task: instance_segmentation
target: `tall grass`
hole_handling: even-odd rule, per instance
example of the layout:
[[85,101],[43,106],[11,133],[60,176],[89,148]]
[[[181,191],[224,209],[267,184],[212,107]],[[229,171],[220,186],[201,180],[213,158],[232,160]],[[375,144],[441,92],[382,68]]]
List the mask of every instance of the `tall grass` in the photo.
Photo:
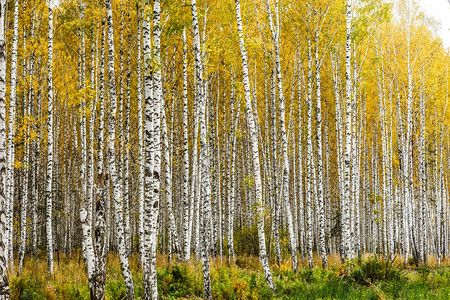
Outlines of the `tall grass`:
[[[366,253],[361,260],[343,264],[338,256],[329,256],[329,269],[325,270],[317,267],[312,269],[302,267],[297,275],[292,271],[290,259],[283,260],[279,266],[271,264],[277,291],[274,295],[267,286],[257,256],[238,256],[235,263],[230,264],[226,257],[211,259],[211,271],[213,295],[215,299],[389,299],[393,298],[414,299],[448,299],[450,295],[450,269],[448,260],[441,263],[439,269],[432,256],[429,260],[431,267],[403,266],[403,257],[396,257],[388,261]],[[26,257],[22,274],[18,275],[14,270],[10,272],[11,299],[89,299],[88,282],[83,262],[77,253],[70,257],[61,255],[55,263],[54,275],[50,278],[46,271],[46,260],[44,255],[37,257]],[[202,265],[194,260],[181,264],[172,259],[170,264],[166,255],[158,255],[157,259],[159,295],[161,299],[194,299],[203,297]],[[121,273],[119,257],[115,254],[110,254],[107,259],[107,276],[106,295],[107,299],[124,299],[126,290]],[[134,254],[129,258],[137,299],[142,299],[143,292],[142,273],[138,255]],[[320,258],[316,255],[314,259],[315,265],[320,265]]]

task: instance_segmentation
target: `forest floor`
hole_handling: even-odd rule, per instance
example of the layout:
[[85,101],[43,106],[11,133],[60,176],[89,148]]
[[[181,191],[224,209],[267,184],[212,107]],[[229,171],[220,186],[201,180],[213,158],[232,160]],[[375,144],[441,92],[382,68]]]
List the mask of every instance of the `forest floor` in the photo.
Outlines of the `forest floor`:
[[[286,261],[279,266],[271,266],[277,291],[274,295],[265,283],[264,277],[257,257],[238,257],[235,264],[229,265],[226,260],[211,260],[212,288],[214,299],[394,299],[450,299],[450,261],[445,261],[437,268],[435,258],[429,258],[429,266],[416,267],[412,266],[404,267],[399,257],[388,263],[367,254],[362,261],[342,265],[337,257],[329,256],[329,269],[315,268],[301,268],[298,275],[291,271],[290,261]],[[89,299],[88,285],[82,261],[77,254],[70,258],[61,256],[55,263],[54,277],[50,278],[46,272],[46,260],[44,255],[38,258],[26,257],[23,273],[19,276],[12,270],[10,274],[10,285],[11,299]],[[202,271],[201,264],[197,262],[182,264],[173,261],[169,264],[166,256],[157,256],[158,274],[158,287],[161,299],[199,299],[203,294]],[[106,299],[125,299],[125,287],[121,274],[118,256],[111,253],[107,261]],[[142,271],[139,266],[137,255],[133,255],[130,260],[137,299],[142,299],[143,290]],[[319,263],[319,259],[315,258],[315,265]]]

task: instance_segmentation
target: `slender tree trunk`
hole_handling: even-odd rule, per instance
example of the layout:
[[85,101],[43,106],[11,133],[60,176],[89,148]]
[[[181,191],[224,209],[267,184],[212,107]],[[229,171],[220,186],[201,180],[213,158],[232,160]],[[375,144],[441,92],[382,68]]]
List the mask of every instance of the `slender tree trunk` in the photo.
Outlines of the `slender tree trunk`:
[[[82,188],[80,194],[81,198],[80,209],[80,219],[83,236],[82,245],[83,259],[87,267],[88,277],[90,289],[91,291],[93,289],[94,277],[93,279],[95,265],[94,248],[91,229],[92,229],[90,222],[92,211],[90,208],[91,204],[88,199],[87,192],[88,194],[87,179],[86,175],[87,159],[86,153],[87,151],[86,139],[87,141],[86,122],[86,93],[84,92],[86,79],[85,78],[85,38],[84,33],[82,33],[81,52],[81,68],[80,81],[81,85],[80,88],[83,92],[81,96],[81,102],[79,114],[81,115],[80,130],[81,159],[80,170],[80,181]],[[85,17],[83,12],[81,18]]]
[[[28,122],[25,129],[25,152],[23,172],[24,181],[22,190],[23,192],[20,215],[20,233],[19,256],[19,262],[18,269],[19,275],[22,271],[22,270],[25,253],[27,230],[27,216],[28,198],[29,190],[28,188],[30,180],[29,179],[31,169],[29,168],[30,162],[30,127]],[[27,102],[26,88],[25,86],[23,95],[24,111],[24,118],[29,120],[31,111],[30,109],[31,103]],[[25,26],[23,26],[23,51],[26,52],[26,42],[27,38]],[[27,66],[26,59],[24,56],[23,61],[23,78],[26,78],[27,74]],[[25,2],[23,2],[23,11],[25,11]]]
[[7,140],[6,131],[6,61],[6,52],[5,27],[6,0],[1,0],[0,3],[0,299],[5,300],[9,299],[9,282],[7,274],[7,249],[5,243],[7,233],[8,235],[6,210],[8,201],[6,191],[5,191],[7,180],[6,168],[7,163],[6,138]]
[[325,222],[324,199],[323,163],[322,142],[322,122],[321,99],[321,83],[320,70],[321,68],[319,60],[318,31],[315,39],[316,45],[315,57],[316,71],[316,85],[317,89],[316,94],[317,99],[316,110],[317,119],[316,120],[317,134],[316,132],[317,146],[317,154],[318,152],[317,165],[318,179],[317,186],[318,190],[317,201],[318,208],[319,242],[318,248],[320,253],[322,257],[322,264],[323,268],[327,268],[327,257],[325,245]]
[[[191,245],[190,235],[191,233],[189,223],[190,217],[189,213],[190,209],[190,204],[192,207],[193,203],[189,204],[189,160],[188,137],[188,109],[187,80],[187,49],[186,32],[186,28],[183,28],[183,32],[182,36],[183,42],[183,111],[182,115],[183,129],[183,194],[183,223],[184,246],[184,260],[187,261],[190,259]],[[190,198],[193,200],[193,197]]]
[[105,95],[104,91],[105,87],[104,81],[105,59],[105,18],[102,19],[101,33],[100,56],[100,68],[99,79],[100,83],[99,90],[99,114],[98,137],[97,177],[96,188],[95,223],[94,240],[95,262],[93,289],[91,291],[91,298],[100,300],[105,299],[106,271],[107,240],[106,235],[106,221],[105,217],[106,209],[106,203],[107,199],[105,195],[107,176],[104,169],[104,159],[103,155],[104,143],[104,121],[105,117],[104,108],[104,99]]
[[8,231],[6,244],[7,258],[7,263],[14,269],[13,254],[13,214],[15,187],[14,173],[15,169],[15,144],[14,146],[15,128],[16,117],[15,115],[16,107],[17,71],[17,60],[18,34],[19,0],[14,0],[14,18],[13,37],[11,53],[11,75],[9,111],[9,119],[7,149],[8,153],[7,172],[6,188],[7,210],[6,209],[7,225]]
[[408,33],[407,40],[407,61],[408,83],[407,106],[407,124],[406,137],[404,149],[404,167],[405,175],[404,179],[406,180],[405,189],[406,190],[405,197],[405,205],[407,216],[407,230],[405,242],[406,251],[405,260],[406,265],[408,260],[411,255],[410,248],[410,244],[412,236],[412,231],[414,231],[412,220],[412,203],[414,203],[413,199],[412,178],[412,171],[410,166],[412,165],[412,128],[413,123],[412,116],[412,104],[413,100],[412,91],[413,88],[412,83],[412,73],[410,59],[410,37]]
[[111,110],[108,119],[108,146],[107,157],[110,175],[113,188],[114,210],[115,212],[118,247],[121,267],[127,293],[127,300],[134,300],[134,288],[129,265],[126,253],[124,234],[123,215],[123,207],[120,195],[121,185],[116,171],[115,152],[115,137],[116,131],[115,121],[117,106],[116,87],[115,83],[114,54],[114,39],[111,0],[107,0],[106,3],[108,30],[109,61],[110,97],[110,108]]
[[210,232],[208,232],[209,227],[210,203],[210,185],[208,172],[209,166],[209,155],[206,142],[206,97],[204,97],[203,74],[203,65],[200,51],[200,46],[199,27],[197,13],[196,0],[191,0],[191,6],[193,22],[194,38],[194,48],[196,75],[196,80],[197,84],[196,89],[196,94],[198,106],[198,115],[200,131],[200,159],[199,157],[201,180],[201,191],[202,213],[202,225],[201,229],[202,243],[202,249],[201,253],[203,266],[204,296],[205,299],[212,299],[212,295],[209,265],[209,240]]
[[347,0],[346,9],[346,24],[347,28],[346,47],[346,136],[344,162],[344,197],[342,200],[342,233],[344,245],[344,257],[347,259],[353,259],[354,254],[353,247],[350,240],[351,236],[350,225],[351,216],[350,215],[351,198],[350,173],[351,161],[350,161],[352,141],[351,139],[352,129],[351,119],[352,113],[352,83],[350,71],[351,67],[351,13],[351,1]]
[[145,172],[145,154],[143,130],[143,110],[142,112],[143,104],[142,82],[141,65],[141,54],[142,50],[141,45],[141,17],[139,13],[141,9],[137,3],[137,67],[137,77],[138,119],[138,128],[139,150],[139,155],[138,159],[139,165],[139,176],[138,183],[139,189],[138,193],[139,209],[139,219],[138,223],[139,233],[139,248],[141,263],[143,266],[144,262],[144,248],[145,250],[144,241],[145,241],[144,234],[144,206]]
[[163,95],[162,97],[161,114],[161,127],[162,133],[161,137],[164,151],[163,152],[163,157],[165,169],[165,190],[167,206],[168,222],[169,229],[169,234],[172,238],[172,242],[175,250],[175,254],[178,258],[180,256],[181,252],[178,235],[177,227],[175,221],[173,202],[172,179],[172,171],[170,157],[171,157],[169,145],[169,140],[167,130],[167,121],[165,110],[164,108],[166,103]]
[[[123,194],[124,210],[125,212],[124,217],[126,236],[127,256],[130,256],[132,248],[132,234],[130,220],[131,211],[130,202],[130,168],[129,164],[130,158],[130,113],[131,91],[131,51],[129,48],[127,60],[126,78],[125,83],[126,83],[125,96],[123,99],[124,119],[123,130],[123,148],[122,152],[123,162]],[[130,48],[131,37],[132,36],[128,36],[127,43]],[[128,18],[129,24],[132,21]]]
[[426,119],[425,98],[424,92],[422,89],[420,96],[420,130],[419,153],[419,181],[420,185],[419,190],[420,197],[418,219],[419,217],[419,223],[420,225],[418,229],[419,245],[418,244],[419,258],[421,261],[425,261],[424,246],[424,238],[425,232],[422,219],[424,216],[423,212],[425,207],[426,201],[426,176],[425,153],[425,117]]
[[[300,64],[300,58],[299,61],[299,65],[298,88],[298,105],[299,109],[298,122],[298,136],[299,142],[298,149],[298,173],[299,205],[298,209],[299,235],[299,245],[302,258],[302,266],[306,265],[305,240],[305,233],[304,204],[303,171],[303,119],[301,95],[301,90],[302,86],[301,83],[303,78],[303,87],[304,85],[304,76],[303,71]],[[302,74],[302,79],[300,75],[300,74]]]
[[272,226],[274,241],[275,253],[277,264],[280,265],[281,261],[281,253],[279,233],[280,220],[279,215],[281,205],[278,199],[278,195],[277,191],[278,187],[278,181],[277,144],[277,134],[276,127],[277,129],[276,114],[276,75],[273,69],[271,79],[271,91],[270,95],[271,101],[271,164],[271,179],[272,183],[271,187],[272,217]]
[[232,262],[235,262],[234,234],[234,215],[235,187],[236,160],[236,137],[235,130],[236,132],[238,118],[237,116],[239,112],[236,115],[234,107],[235,104],[234,73],[232,73],[231,90],[230,100],[231,116],[230,124],[231,136],[231,144],[230,151],[231,151],[230,166],[229,167],[230,171],[228,195],[228,253],[231,258]]
[[292,257],[292,266],[294,272],[298,272],[297,251],[297,247],[294,228],[290,202],[289,197],[289,169],[288,146],[288,139],[286,131],[284,94],[281,74],[280,51],[279,43],[280,35],[280,23],[278,9],[278,0],[275,0],[275,7],[276,29],[274,27],[271,10],[269,1],[267,5],[269,13],[269,21],[275,48],[275,61],[277,80],[279,102],[280,116],[280,131],[283,157],[282,188],[283,203],[285,206],[287,218],[290,245]]
[[91,53],[90,80],[90,84],[89,89],[87,92],[89,96],[89,110],[86,114],[87,116],[89,111],[89,136],[87,138],[87,158],[86,173],[87,177],[86,184],[86,198],[89,226],[92,231],[92,226],[93,224],[92,219],[94,207],[93,199],[94,185],[94,129],[96,100],[95,93],[95,84],[94,80],[95,74],[95,60],[96,44],[93,36],[93,41],[91,47]]
[[242,25],[240,4],[240,0],[235,0],[237,25],[242,62],[243,74],[243,80],[245,95],[245,99],[247,114],[247,121],[251,137],[252,156],[255,182],[255,191],[257,207],[257,222],[259,245],[259,254],[265,277],[267,284],[275,292],[275,287],[272,275],[269,266],[266,247],[264,228],[264,203],[262,198],[260,165],[259,160],[259,152],[257,134],[253,115],[250,91],[247,58],[247,52],[245,46]]
[[51,276],[53,275],[53,251],[52,218],[52,187],[53,165],[53,77],[52,73],[53,67],[53,6],[51,1],[49,1],[49,14],[48,45],[48,76],[47,80],[48,84],[48,106],[47,129],[47,166],[46,189],[46,224],[47,246],[47,269]]
[[162,92],[161,71],[160,62],[161,64],[160,51],[160,38],[162,30],[160,20],[160,13],[161,13],[159,0],[155,0],[153,4],[153,59],[156,63],[157,68],[153,70],[153,103],[152,119],[153,125],[153,143],[154,147],[153,158],[152,181],[153,198],[151,199],[150,206],[150,226],[151,230],[150,255],[150,267],[151,293],[152,299],[158,299],[156,266],[156,254],[158,239],[157,231],[158,227],[157,223],[159,210],[160,196],[160,184],[161,180],[160,176],[161,160],[161,132],[160,128],[161,120],[161,102]]
[[308,263],[310,268],[313,268],[313,223],[313,218],[312,214],[313,208],[313,170],[313,166],[314,163],[312,155],[313,155],[312,137],[312,117],[313,113],[312,108],[312,66],[311,43],[308,39],[308,72],[307,111],[308,120],[307,121],[307,163],[306,184],[305,188],[306,192],[306,212],[307,234],[307,247]]

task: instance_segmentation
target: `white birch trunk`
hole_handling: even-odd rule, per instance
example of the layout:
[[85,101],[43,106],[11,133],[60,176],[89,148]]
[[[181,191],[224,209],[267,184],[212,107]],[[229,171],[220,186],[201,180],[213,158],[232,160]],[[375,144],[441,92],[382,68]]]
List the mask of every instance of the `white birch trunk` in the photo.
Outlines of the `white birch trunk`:
[[209,228],[210,208],[210,186],[208,170],[209,168],[209,155],[207,147],[206,134],[206,102],[203,83],[203,65],[201,55],[198,18],[197,13],[196,0],[191,0],[191,9],[193,22],[194,40],[193,46],[194,50],[196,74],[196,101],[198,104],[198,115],[200,131],[200,159],[199,157],[201,180],[201,191],[202,213],[202,225],[201,229],[202,241],[201,252],[203,268],[204,294],[204,299],[212,299],[212,295],[210,275],[209,264],[209,242],[210,232],[207,232]]
[[267,4],[269,15],[269,22],[275,49],[275,62],[276,68],[279,103],[280,115],[280,131],[283,157],[282,190],[283,203],[285,206],[287,218],[289,237],[292,259],[292,267],[294,272],[298,272],[297,251],[297,247],[290,202],[289,197],[289,169],[288,146],[285,117],[285,111],[284,94],[281,74],[280,51],[279,43],[280,35],[280,24],[278,8],[278,0],[275,0],[275,7],[276,29],[274,27],[271,10],[269,1]]
[[164,151],[163,152],[163,156],[165,168],[165,189],[169,227],[169,233],[172,238],[173,247],[175,251],[176,256],[179,257],[181,253],[181,250],[179,242],[177,226],[176,225],[175,220],[173,203],[172,180],[172,171],[171,167],[170,152],[167,129],[166,113],[164,108],[166,103],[163,95],[162,97],[161,114],[161,127],[162,133],[161,137]]
[[314,162],[312,157],[313,153],[312,144],[312,114],[313,116],[312,107],[312,66],[311,43],[308,39],[308,70],[307,81],[308,79],[307,88],[307,117],[308,115],[307,124],[307,150],[306,154],[307,158],[306,185],[305,184],[306,198],[306,216],[307,232],[306,236],[307,242],[307,247],[308,264],[311,269],[313,266],[313,255],[312,251],[313,243],[313,218],[312,213],[313,209],[312,205],[313,199],[313,189],[312,184],[313,176],[312,172]]
[[281,252],[279,234],[279,220],[280,222],[279,214],[281,205],[278,200],[278,195],[277,191],[278,187],[278,181],[277,174],[278,170],[277,155],[277,133],[276,110],[276,75],[273,69],[271,76],[271,91],[270,95],[271,101],[271,146],[271,172],[271,194],[270,194],[272,205],[272,230],[273,232],[275,252],[277,264],[280,265],[281,261]]
[[235,262],[234,235],[234,213],[235,189],[236,157],[236,136],[235,132],[237,127],[238,122],[238,118],[234,108],[235,99],[234,78],[234,73],[232,73],[231,90],[230,100],[231,116],[230,124],[231,136],[231,143],[230,152],[231,150],[230,167],[229,165],[230,172],[228,184],[229,185],[228,192],[228,254],[231,258],[232,262]]
[[143,130],[143,94],[142,90],[141,57],[142,48],[141,45],[141,17],[139,13],[140,8],[137,4],[137,53],[137,81],[138,113],[138,129],[139,151],[138,161],[139,165],[139,177],[138,182],[139,190],[138,194],[139,210],[139,219],[138,223],[139,233],[139,248],[141,263],[143,266],[144,262],[144,248],[145,250],[144,241],[145,241],[144,234],[144,207],[145,169],[145,154]]
[[99,108],[98,143],[97,172],[96,192],[95,219],[94,244],[95,258],[94,283],[91,292],[91,299],[105,299],[106,271],[107,239],[106,234],[106,203],[105,190],[107,187],[107,175],[104,169],[104,159],[103,155],[104,143],[104,121],[105,117],[104,106],[104,99],[105,95],[104,91],[105,87],[104,81],[105,57],[105,19],[102,17],[101,33],[100,56],[100,66],[99,79],[100,83],[99,90]]
[[350,71],[351,67],[351,0],[347,0],[346,9],[346,77],[346,136],[344,160],[344,197],[342,200],[342,233],[344,245],[344,257],[347,259],[353,259],[354,254],[353,247],[350,240],[351,236],[350,227],[351,226],[350,222],[351,218],[350,213],[351,200],[350,171],[351,164],[350,159],[352,142],[351,138],[352,130],[351,118],[352,114],[352,84]]
[[322,142],[322,122],[321,99],[321,82],[320,71],[321,67],[320,65],[319,58],[318,31],[315,39],[316,45],[315,57],[316,71],[316,88],[317,86],[316,96],[317,100],[316,105],[316,124],[317,130],[316,134],[317,146],[317,151],[318,155],[317,160],[317,196],[318,216],[319,236],[318,251],[322,258],[322,264],[323,268],[327,268],[327,256],[325,244],[325,222],[324,199],[323,163]]
[[152,284],[151,293],[152,299],[158,299],[157,285],[156,262],[156,253],[158,240],[158,236],[157,232],[158,226],[157,222],[158,218],[160,198],[160,185],[161,179],[160,175],[161,163],[161,132],[160,128],[161,120],[161,103],[162,91],[161,72],[160,43],[160,38],[162,29],[160,21],[160,0],[155,0],[153,4],[153,59],[156,63],[157,68],[153,70],[154,74],[153,95],[153,109],[152,113],[153,133],[153,146],[154,144],[153,160],[152,181],[153,197],[150,203],[150,226],[151,230],[150,255],[150,279]]
[[183,111],[182,115],[183,131],[183,222],[183,226],[184,246],[183,244],[184,252],[184,260],[187,261],[190,259],[191,245],[190,235],[191,233],[189,223],[190,217],[189,213],[190,209],[190,205],[193,206],[189,202],[189,160],[188,137],[188,109],[187,80],[187,51],[186,30],[184,27],[183,30],[182,36],[183,42]]
[[6,170],[7,166],[6,131],[6,55],[5,24],[6,0],[1,0],[0,3],[0,299],[5,300],[9,299],[9,282],[7,274],[7,249],[5,243],[5,239],[7,235],[7,220],[6,211],[8,199],[6,197],[6,189],[7,177]]
[[115,153],[115,137],[116,131],[115,121],[117,106],[114,61],[114,44],[113,21],[112,9],[111,4],[111,0],[107,0],[106,3],[108,29],[109,63],[108,62],[110,85],[110,106],[111,110],[108,119],[108,146],[107,157],[110,175],[113,188],[114,210],[115,212],[118,247],[121,267],[127,293],[127,300],[134,300],[134,289],[133,282],[130,271],[129,263],[126,255],[126,251],[124,235],[123,214],[123,206],[120,197],[121,184],[118,178],[116,170]]
[[248,74],[247,52],[245,46],[242,25],[240,4],[240,0],[235,0],[237,25],[242,62],[243,74],[243,80],[245,95],[245,99],[247,114],[247,121],[251,137],[252,157],[254,170],[255,186],[257,209],[257,221],[259,245],[259,254],[263,269],[266,281],[270,288],[275,292],[275,286],[269,266],[266,248],[264,228],[264,204],[262,197],[260,165],[259,160],[259,154],[257,134],[253,115]]
[[[22,270],[25,253],[27,230],[27,217],[28,197],[29,191],[28,187],[29,185],[30,167],[29,169],[30,161],[30,127],[27,122],[25,137],[25,154],[23,172],[24,181],[23,182],[23,192],[20,215],[20,231],[19,254],[19,260],[18,269],[19,275]],[[24,115],[25,119],[30,118],[31,109],[30,111],[31,102],[27,102],[27,96],[25,91],[23,95],[24,107]],[[27,36],[25,26],[23,26],[24,33],[23,36],[23,51],[26,52],[26,44]],[[23,78],[26,78],[27,74],[27,66],[26,59],[24,56],[23,61]],[[23,10],[25,10],[25,2],[23,2]],[[32,94],[30,91],[30,95]],[[34,17],[33,20],[34,23]]]
[[53,275],[53,246],[52,223],[52,187],[53,165],[53,77],[52,73],[53,67],[53,5],[52,0],[49,0],[49,14],[48,45],[48,73],[47,77],[48,89],[48,101],[47,134],[47,165],[46,188],[45,192],[46,198],[46,224],[47,246],[47,269],[51,276]]
[[16,118],[15,114],[17,97],[16,93],[17,85],[17,58],[18,36],[19,0],[14,0],[14,14],[13,37],[11,53],[11,75],[9,111],[9,117],[8,140],[7,145],[8,149],[7,178],[7,188],[6,192],[7,206],[6,214],[7,218],[7,226],[8,230],[6,246],[7,252],[7,262],[12,268],[14,267],[13,256],[13,210],[15,190],[14,169],[15,171],[15,147],[14,143],[15,131],[15,124]]

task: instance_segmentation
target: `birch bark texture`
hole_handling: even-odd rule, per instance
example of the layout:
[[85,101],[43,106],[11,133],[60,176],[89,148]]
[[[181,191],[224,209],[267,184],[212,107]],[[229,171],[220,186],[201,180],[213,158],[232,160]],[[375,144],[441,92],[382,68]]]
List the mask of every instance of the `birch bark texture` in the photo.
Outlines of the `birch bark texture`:
[[1,0],[0,3],[0,299],[5,300],[9,300],[9,282],[7,274],[7,249],[5,243],[8,232],[7,227],[7,218],[6,214],[7,208],[6,185],[7,181],[6,164],[7,166],[6,131],[6,53],[5,24],[6,0]]
[[264,230],[264,202],[262,196],[262,188],[261,173],[259,159],[259,149],[258,140],[255,123],[252,106],[248,69],[248,65],[247,52],[245,47],[241,14],[240,0],[235,0],[236,16],[240,50],[242,61],[243,80],[245,95],[245,102],[247,113],[247,121],[251,137],[251,145],[253,168],[255,183],[255,201],[257,205],[257,225],[259,245],[259,255],[267,285],[275,292],[275,287],[271,271],[270,271],[266,247],[266,240]]
[[125,281],[126,292],[128,300],[132,300],[135,299],[133,281],[131,275],[128,259],[126,255],[126,250],[123,219],[123,208],[122,199],[120,198],[121,192],[121,183],[117,175],[115,154],[116,116],[117,105],[116,86],[115,81],[116,79],[114,61],[115,63],[114,50],[113,14],[112,13],[111,0],[106,0],[105,4],[107,13],[108,39],[108,57],[109,61],[108,64],[109,76],[110,110],[107,127],[108,137],[107,159],[111,178],[116,225],[118,248],[122,274]]
[[52,277],[53,273],[53,256],[52,213],[52,191],[53,169],[53,72],[53,7],[54,5],[52,0],[49,0],[48,5],[49,20],[48,21],[49,25],[48,32],[48,72],[47,79],[48,89],[47,94],[48,98],[47,115],[47,164],[46,187],[45,196],[46,194],[46,224],[47,246],[47,268],[48,272]]
[[351,184],[350,171],[351,164],[350,159],[352,142],[351,138],[352,132],[352,125],[351,121],[352,113],[352,94],[351,65],[351,38],[352,6],[352,0],[347,0],[346,9],[346,69],[345,73],[346,83],[346,112],[345,133],[346,141],[345,139],[344,165],[344,193],[342,201],[342,229],[344,256],[347,259],[353,259],[354,252],[352,243],[351,242],[351,222],[350,224],[351,216],[351,189],[350,182]]
[[212,299],[212,295],[209,260],[210,226],[210,212],[211,202],[209,171],[209,158],[208,147],[206,139],[206,101],[204,91],[205,91],[203,83],[203,66],[200,45],[199,24],[198,20],[196,0],[191,0],[191,10],[193,23],[194,41],[193,45],[195,61],[196,87],[196,102],[198,106],[198,118],[200,133],[199,140],[200,144],[199,169],[200,176],[202,214],[201,221],[202,223],[200,236],[202,236],[201,244],[201,253],[203,268],[204,294],[204,299]]
[[272,14],[271,6],[269,0],[267,3],[269,18],[269,23],[274,43],[275,53],[275,61],[277,80],[279,102],[280,118],[279,122],[283,157],[282,170],[282,195],[283,201],[286,211],[289,235],[290,248],[292,259],[292,267],[294,272],[298,272],[297,251],[297,247],[294,229],[293,219],[291,210],[291,206],[289,198],[289,169],[288,146],[288,139],[286,130],[284,93],[281,73],[280,50],[279,44],[280,30],[279,9],[278,4],[278,0],[275,0],[275,14],[276,24],[274,24]]

